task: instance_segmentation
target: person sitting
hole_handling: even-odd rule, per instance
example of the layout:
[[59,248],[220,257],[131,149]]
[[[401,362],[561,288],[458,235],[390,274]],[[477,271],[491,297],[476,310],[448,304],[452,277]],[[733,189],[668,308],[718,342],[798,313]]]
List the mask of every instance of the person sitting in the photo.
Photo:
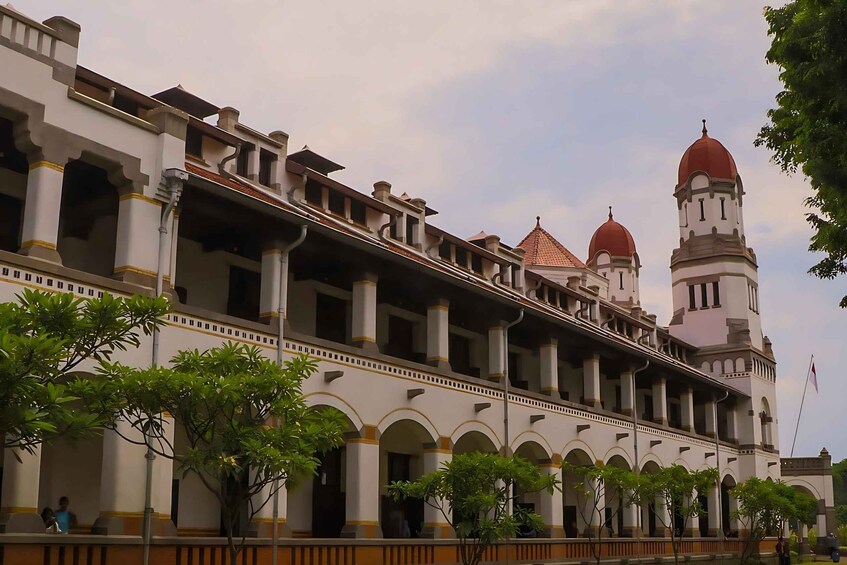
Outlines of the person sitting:
[[51,534],[60,533],[60,529],[56,520],[55,514],[51,507],[45,507],[41,513],[41,517],[44,523],[46,529],[46,533]]

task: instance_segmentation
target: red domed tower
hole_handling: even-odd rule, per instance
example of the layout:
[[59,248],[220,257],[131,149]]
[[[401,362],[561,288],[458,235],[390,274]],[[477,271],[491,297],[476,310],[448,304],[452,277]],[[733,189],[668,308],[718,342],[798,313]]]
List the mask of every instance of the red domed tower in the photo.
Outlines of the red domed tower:
[[638,278],[640,267],[640,262],[633,237],[626,227],[614,220],[610,205],[608,220],[596,230],[590,242],[588,254],[588,266],[609,281],[609,288],[608,295],[610,300],[617,303],[624,303],[635,306],[640,304]]

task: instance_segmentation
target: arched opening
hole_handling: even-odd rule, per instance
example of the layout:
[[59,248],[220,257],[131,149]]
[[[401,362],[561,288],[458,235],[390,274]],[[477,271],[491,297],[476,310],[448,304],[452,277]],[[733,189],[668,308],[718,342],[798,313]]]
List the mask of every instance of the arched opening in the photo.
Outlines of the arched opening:
[[[311,536],[319,538],[339,538],[345,524],[346,512],[346,448],[342,445],[320,455],[320,462],[315,476],[311,478]],[[356,430],[349,418],[345,418],[345,434]]]
[[64,171],[59,228],[58,252],[62,258],[62,263],[67,267],[97,275],[109,277],[113,276],[117,233],[117,225],[119,201],[118,192],[109,180],[105,170],[81,160],[69,162]]
[[[788,523],[789,530],[797,534],[798,539],[805,540],[811,528],[816,528],[819,537],[825,535],[826,529],[825,513],[823,516],[820,515],[810,516],[808,522],[804,520],[790,520]],[[790,484],[792,488],[817,500],[821,497],[804,486],[795,484]],[[821,525],[817,525],[817,521],[822,517],[823,519]]]
[[453,447],[453,454],[456,455],[475,452],[486,453],[498,453],[499,450],[489,437],[478,431],[469,431],[462,435],[455,443]]
[[380,520],[384,538],[419,538],[423,527],[424,508],[423,501],[414,499],[397,501],[387,496],[386,485],[395,481],[415,480],[423,476],[423,447],[436,441],[420,423],[410,420],[400,420],[390,425],[380,436],[380,471],[379,478],[381,501]]
[[[577,483],[580,479],[571,472],[564,472],[562,480],[563,503],[564,505],[563,518],[566,537],[573,538],[579,537],[590,526],[586,521],[586,517],[590,517],[592,509],[580,508],[580,504],[585,504],[584,500],[579,499],[577,487],[583,487]],[[587,466],[595,464],[592,459],[585,451],[580,449],[573,449],[563,459],[573,465]]]
[[0,118],[0,250],[12,252],[17,252],[21,245],[21,235],[28,170],[28,162],[26,156],[18,150],[14,143],[14,125],[11,120]]
[[738,531],[732,519],[732,512],[737,508],[737,502],[735,498],[730,495],[729,491],[737,484],[734,478],[726,474],[721,483],[721,526],[726,537],[738,537]]
[[[519,446],[515,453],[515,455],[526,459],[535,465],[540,466],[543,461],[548,459],[548,455],[542,446],[536,442],[532,441],[526,441]],[[540,497],[542,494],[538,492],[526,493],[515,487],[515,510],[522,509],[528,512],[535,513],[541,513],[541,502]],[[523,528],[517,532],[519,537],[538,537],[538,532]]]
[[69,499],[69,510],[77,516],[77,527],[72,533],[89,533],[100,513],[100,491],[103,455],[103,438],[93,438],[86,441],[71,441],[64,438],[42,445],[39,486],[39,513],[46,507],[57,510],[59,499],[65,496]]
[[769,404],[766,398],[761,398],[761,408],[759,416],[760,417],[761,435],[761,443],[764,448],[772,448],[773,444],[772,435],[772,421],[773,421]]
[[[627,512],[631,513],[631,509],[625,505],[624,494],[619,492],[615,487],[607,484],[605,492],[605,525],[612,536],[617,537],[632,537],[634,524],[629,524],[627,519]],[[630,471],[630,464],[620,455],[613,455],[606,464],[606,465],[623,469]]]
[[[645,534],[649,537],[664,537],[664,531],[665,525],[664,521],[657,518],[657,512],[668,512],[655,499],[644,503],[641,508],[642,516],[642,528]],[[651,474],[659,471],[659,467],[657,463],[653,461],[649,461],[643,465],[641,472],[645,474]]]

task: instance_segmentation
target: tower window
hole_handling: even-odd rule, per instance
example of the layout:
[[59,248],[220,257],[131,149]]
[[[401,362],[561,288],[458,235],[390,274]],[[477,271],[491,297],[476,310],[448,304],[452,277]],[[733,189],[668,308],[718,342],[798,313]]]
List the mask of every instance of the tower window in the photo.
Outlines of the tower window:
[[696,302],[695,287],[694,285],[690,285],[688,286],[689,294],[689,308],[693,311],[696,307]]
[[707,286],[705,283],[700,285],[701,289],[702,308],[706,308],[708,307]]
[[721,220],[726,220],[725,207],[725,198],[720,198],[721,218]]
[[713,288],[713,305],[716,307],[720,306],[720,299],[719,282],[715,280],[712,284]]
[[624,290],[623,279],[623,272],[619,272],[619,282],[620,290]]
[[701,221],[705,221],[705,216],[704,199],[699,199],[700,220]]

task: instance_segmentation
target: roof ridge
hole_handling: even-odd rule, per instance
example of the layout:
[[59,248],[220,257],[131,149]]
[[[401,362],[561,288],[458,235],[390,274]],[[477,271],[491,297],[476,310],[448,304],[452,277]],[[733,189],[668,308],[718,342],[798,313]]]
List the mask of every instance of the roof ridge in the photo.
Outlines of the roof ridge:
[[[549,232],[541,226],[539,221],[517,246],[525,250],[525,260],[527,265],[552,266],[570,266],[584,268],[586,264],[573,253],[569,250]],[[544,254],[541,237],[545,237],[545,243],[553,247],[554,256],[544,258],[540,256]],[[560,257],[554,255],[559,253]]]

